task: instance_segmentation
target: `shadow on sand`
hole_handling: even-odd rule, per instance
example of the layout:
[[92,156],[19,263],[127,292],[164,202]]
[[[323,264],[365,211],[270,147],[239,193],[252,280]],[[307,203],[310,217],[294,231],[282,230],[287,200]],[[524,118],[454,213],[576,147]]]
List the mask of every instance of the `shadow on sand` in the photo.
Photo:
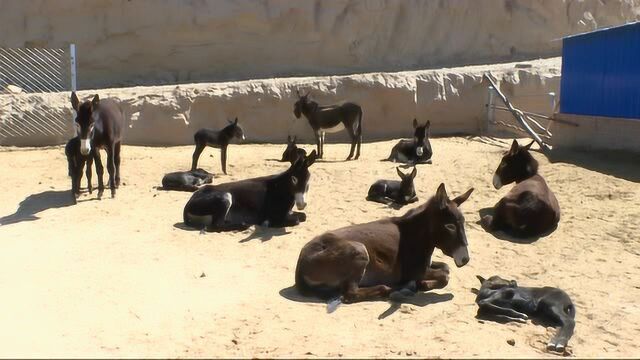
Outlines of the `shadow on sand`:
[[[378,319],[383,319],[391,315],[401,308],[401,304],[409,304],[421,307],[428,305],[452,300],[454,296],[450,293],[441,294],[430,292],[418,292],[411,295],[406,295],[400,292],[394,292],[386,302],[390,303],[390,307],[378,316]],[[304,296],[293,286],[291,286],[280,290],[279,294],[284,298],[291,301],[306,303],[328,304],[328,301],[315,297]],[[332,312],[334,310],[328,310],[328,312]]]
[[39,219],[36,214],[52,208],[60,208],[70,206],[75,204],[74,197],[70,190],[66,190],[62,191],[46,191],[36,194],[30,195],[21,202],[15,213],[0,218],[0,225],[5,225],[17,223],[25,221],[31,221]]
[[[250,241],[254,239],[259,239],[263,242],[268,241],[275,237],[289,234],[290,232],[285,230],[287,228],[274,228],[258,226],[254,226],[253,231],[245,238],[240,240],[239,243],[242,243]],[[207,233],[226,232],[235,232],[242,233],[248,230],[206,231],[202,230],[188,226],[183,222],[179,222],[172,225],[176,228],[182,230],[195,232],[199,232],[203,234]]]
[[568,150],[558,149],[545,154],[551,163],[566,163],[575,165],[586,169],[613,176],[634,182],[640,182],[640,164],[638,155],[630,152],[618,151],[592,151]]

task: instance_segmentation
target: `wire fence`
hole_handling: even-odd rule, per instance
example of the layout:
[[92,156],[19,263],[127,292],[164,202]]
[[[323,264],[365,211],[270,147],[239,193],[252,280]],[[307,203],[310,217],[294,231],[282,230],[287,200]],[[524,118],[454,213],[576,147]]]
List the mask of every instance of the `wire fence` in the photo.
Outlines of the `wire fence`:
[[9,143],[21,143],[15,138],[36,137],[44,137],[65,138],[72,134],[71,111],[54,110],[55,106],[48,106],[44,93],[55,93],[75,90],[75,46],[71,45],[68,49],[30,48],[8,48],[0,47],[0,146]]

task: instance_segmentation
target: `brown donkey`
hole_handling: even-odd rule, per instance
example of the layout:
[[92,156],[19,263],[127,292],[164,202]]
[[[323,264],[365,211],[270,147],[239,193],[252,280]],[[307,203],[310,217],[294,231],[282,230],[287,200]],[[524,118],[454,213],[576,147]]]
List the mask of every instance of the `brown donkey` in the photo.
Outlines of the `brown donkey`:
[[458,207],[472,194],[473,188],[452,200],[448,198],[444,184],[441,184],[436,193],[427,203],[411,210],[401,217],[387,218],[368,223],[350,226],[327,232],[313,239],[302,248],[296,268],[296,288],[304,295],[314,295],[327,299],[341,294],[341,301],[347,303],[386,298],[396,289],[415,286],[418,290],[425,291],[446,286],[448,282],[448,266],[443,263],[431,264],[431,257],[436,247],[442,250],[445,255],[452,257],[458,267],[464,266],[469,260],[464,224],[464,218]]
[[525,146],[519,146],[515,139],[510,149],[503,157],[493,177],[493,184],[496,189],[500,189],[504,185],[514,182],[517,184],[494,207],[494,216],[486,215],[482,218],[481,223],[484,229],[489,232],[501,230],[505,231],[512,235],[520,237],[533,237],[543,235],[553,230],[558,224],[560,217],[560,211],[558,202],[555,196],[548,186],[543,177],[538,174],[538,163],[528,151],[533,142]]

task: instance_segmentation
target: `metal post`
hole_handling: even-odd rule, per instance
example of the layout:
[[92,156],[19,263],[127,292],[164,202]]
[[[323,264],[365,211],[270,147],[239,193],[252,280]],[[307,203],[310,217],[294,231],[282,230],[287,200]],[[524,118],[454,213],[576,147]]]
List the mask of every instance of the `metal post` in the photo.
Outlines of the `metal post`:
[[76,65],[76,48],[74,43],[70,44],[70,62],[71,84],[71,90],[75,92],[77,90]]
[[556,103],[556,93],[554,92],[549,92],[548,94],[551,98],[551,113],[549,114],[553,115],[555,111]]
[[495,95],[493,86],[488,86],[488,91],[487,108],[486,119],[484,129],[483,129],[485,134],[488,134],[489,130],[489,124],[495,121],[494,116],[494,97]]

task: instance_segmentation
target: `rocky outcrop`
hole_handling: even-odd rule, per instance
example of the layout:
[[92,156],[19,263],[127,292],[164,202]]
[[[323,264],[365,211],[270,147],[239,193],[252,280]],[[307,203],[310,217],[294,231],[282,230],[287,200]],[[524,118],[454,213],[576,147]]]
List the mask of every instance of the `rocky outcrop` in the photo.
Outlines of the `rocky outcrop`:
[[265,0],[260,2],[251,0],[182,1],[164,0],[23,0],[2,2],[0,46],[32,46],[59,47],[76,42],[78,54],[78,85],[83,89],[139,85],[151,85],[296,76],[310,76],[397,71],[511,61],[559,55],[563,36],[638,19],[640,0],[548,0],[459,0],[455,1],[391,0]]

